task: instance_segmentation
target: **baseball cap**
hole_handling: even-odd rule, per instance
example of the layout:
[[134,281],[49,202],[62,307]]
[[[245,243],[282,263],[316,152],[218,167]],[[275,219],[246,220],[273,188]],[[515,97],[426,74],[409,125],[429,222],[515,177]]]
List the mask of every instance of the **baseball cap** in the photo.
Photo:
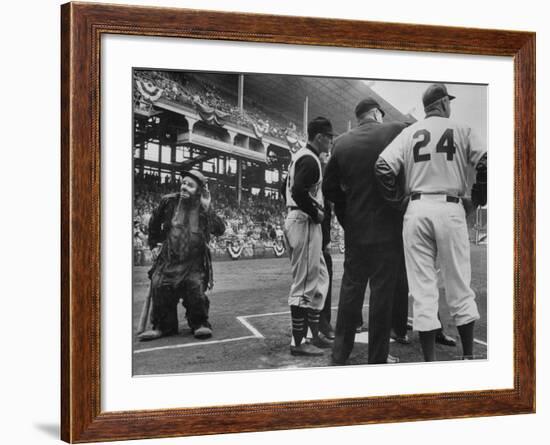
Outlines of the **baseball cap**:
[[199,170],[195,169],[190,169],[192,170],[185,170],[181,172],[181,176],[183,180],[184,177],[190,177],[198,182],[199,186],[204,187],[207,181],[206,178]]
[[430,85],[423,95],[422,99],[424,107],[425,108],[444,97],[448,97],[450,101],[451,100],[455,99],[455,96],[449,95],[447,89],[445,85],[440,83],[437,83]]
[[375,108],[379,109],[382,114],[382,116],[385,116],[385,112],[382,109],[380,105],[375,99],[371,97],[367,97],[367,98],[361,100],[357,105],[355,109],[355,113],[356,117],[358,117],[367,112]]
[[333,131],[331,122],[327,118],[319,116],[315,118],[308,123],[308,139],[312,140],[317,134],[324,134],[333,136],[337,136]]

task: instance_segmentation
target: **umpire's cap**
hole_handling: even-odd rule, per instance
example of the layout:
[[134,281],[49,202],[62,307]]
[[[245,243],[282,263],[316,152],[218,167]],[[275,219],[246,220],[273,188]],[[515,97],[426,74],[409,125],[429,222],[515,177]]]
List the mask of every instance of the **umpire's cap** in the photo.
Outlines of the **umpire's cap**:
[[447,97],[451,100],[455,99],[455,96],[449,95],[447,89],[445,85],[440,83],[436,83],[429,86],[427,90],[424,93],[422,98],[424,107],[425,108],[429,106],[442,98]]
[[323,134],[331,136],[337,136],[333,131],[331,122],[327,118],[319,116],[311,120],[308,124],[308,130],[307,128],[308,136],[308,140],[313,140],[317,134]]
[[205,186],[207,181],[206,178],[199,170],[195,169],[190,169],[192,170],[185,170],[181,172],[181,176],[183,180],[184,177],[190,177],[196,181],[200,187],[204,187]]
[[380,105],[375,99],[371,97],[366,98],[361,100],[357,105],[355,109],[355,114],[357,118],[358,118],[365,113],[375,108],[377,108],[382,114],[382,116],[385,116],[385,113],[382,109]]

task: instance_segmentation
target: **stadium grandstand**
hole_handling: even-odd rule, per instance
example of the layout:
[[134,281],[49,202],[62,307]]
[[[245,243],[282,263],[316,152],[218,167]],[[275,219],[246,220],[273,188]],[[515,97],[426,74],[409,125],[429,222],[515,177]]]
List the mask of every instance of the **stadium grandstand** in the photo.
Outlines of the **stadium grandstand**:
[[[294,153],[306,143],[307,122],[318,116],[330,118],[335,133],[341,134],[356,125],[355,106],[361,99],[372,97],[382,106],[386,121],[413,123],[415,118],[398,110],[371,88],[373,84],[366,80],[284,75],[198,72],[134,69],[133,74],[133,252],[132,321],[133,343],[132,376],[321,367],[328,366],[330,354],[296,359],[287,352],[293,339],[288,299],[292,273],[284,241],[284,220],[287,212],[280,191]],[[208,341],[196,340],[186,322],[187,307],[177,303],[178,335],[165,336],[150,343],[141,343],[137,334],[147,329],[153,298],[150,273],[153,257],[148,245],[148,225],[162,195],[181,190],[181,171],[197,167],[207,178],[214,212],[223,219],[226,229],[222,236],[212,237],[209,244],[216,287],[208,290],[209,316],[215,334]],[[471,243],[471,269],[481,320],[475,327],[476,358],[487,359],[487,301],[486,272],[487,212],[485,208],[468,215],[468,226]],[[344,232],[333,216],[331,230],[331,245],[333,280],[330,308],[332,320],[336,319],[344,267]],[[410,346],[392,340],[391,353],[405,363],[422,361],[417,333],[410,333]],[[363,365],[368,363],[368,322],[355,337],[354,353],[348,364]],[[458,333],[450,316],[446,301],[442,298],[440,315],[445,332],[457,337]],[[457,348],[438,345],[438,360],[458,360]],[[361,309],[363,320],[369,320],[370,288]],[[187,299],[187,290],[182,290],[180,297]]]
[[135,245],[145,244],[146,229],[152,210],[161,195],[179,189],[179,172],[184,169],[199,168],[208,178],[216,209],[226,220],[228,229],[220,247],[225,251],[225,244],[239,240],[235,253],[248,246],[280,240],[284,209],[278,193],[294,152],[306,143],[306,128],[309,119],[321,115],[331,120],[336,133],[344,133],[355,124],[354,108],[359,99],[372,96],[382,105],[388,121],[412,122],[415,118],[403,114],[372,90],[366,81],[357,79],[342,79],[286,75],[213,73],[145,70],[133,70],[134,157],[134,207]]

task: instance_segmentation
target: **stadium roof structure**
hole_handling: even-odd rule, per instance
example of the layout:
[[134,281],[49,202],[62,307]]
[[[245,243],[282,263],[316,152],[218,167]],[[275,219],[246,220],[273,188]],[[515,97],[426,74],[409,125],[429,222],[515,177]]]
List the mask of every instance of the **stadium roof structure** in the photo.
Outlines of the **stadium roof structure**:
[[[245,108],[247,101],[253,101],[268,111],[274,112],[283,115],[297,123],[302,123],[304,103],[306,96],[309,102],[308,111],[309,119],[319,116],[324,116],[332,121],[335,132],[340,134],[348,130],[348,122],[355,126],[355,117],[354,110],[357,103],[368,96],[377,100],[386,114],[385,120],[411,123],[417,120],[409,114],[402,113],[372,89],[367,80],[347,78],[336,78],[273,74],[244,74],[244,86]],[[237,94],[238,74],[212,73],[195,73],[196,76],[232,94]]]

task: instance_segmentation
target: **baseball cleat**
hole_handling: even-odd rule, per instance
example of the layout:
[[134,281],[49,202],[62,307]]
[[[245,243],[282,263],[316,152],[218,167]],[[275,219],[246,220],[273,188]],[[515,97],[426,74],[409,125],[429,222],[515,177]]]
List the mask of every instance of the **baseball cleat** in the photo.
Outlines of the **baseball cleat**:
[[194,337],[198,339],[204,339],[208,338],[212,336],[212,329],[206,326],[201,326],[194,331]]
[[395,342],[405,345],[410,345],[411,343],[411,341],[408,335],[404,335],[406,336],[396,336],[391,338],[393,338]]
[[407,345],[411,344],[410,338],[409,338],[408,334],[406,334],[402,336],[397,335],[393,329],[392,330],[390,336],[395,342],[405,345]]
[[386,363],[391,364],[399,363],[399,361],[400,361],[398,357],[388,354],[387,360]]
[[335,337],[335,333],[334,328],[330,325],[328,325],[328,326],[320,328],[320,332],[328,339],[333,340]]
[[149,341],[157,339],[163,336],[163,333],[159,330],[149,330],[143,332],[137,336],[138,340],[141,341]]
[[310,343],[315,346],[319,348],[324,349],[330,348],[332,347],[334,342],[327,338],[322,334],[320,334],[320,335],[311,339]]
[[457,343],[455,339],[449,336],[442,332],[441,332],[437,334],[435,339],[436,343],[447,346],[452,347],[456,347]]
[[323,350],[317,347],[312,344],[306,343],[302,343],[298,346],[291,346],[290,349],[291,355],[300,356],[320,356],[324,354]]

